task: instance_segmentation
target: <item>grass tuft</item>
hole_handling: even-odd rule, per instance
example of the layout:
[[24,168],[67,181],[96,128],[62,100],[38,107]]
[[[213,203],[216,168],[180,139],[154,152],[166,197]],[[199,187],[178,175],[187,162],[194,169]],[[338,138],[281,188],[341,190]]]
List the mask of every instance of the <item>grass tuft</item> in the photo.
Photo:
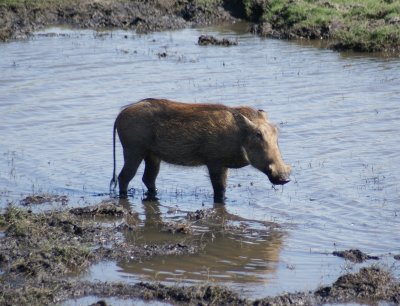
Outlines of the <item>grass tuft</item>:
[[13,237],[18,241],[16,253],[18,255],[12,261],[9,270],[31,276],[38,277],[45,271],[52,271],[61,275],[87,266],[93,256],[88,248],[73,239],[74,235],[70,235],[78,225],[78,221],[72,218],[66,213],[55,213],[54,215],[42,214],[34,214],[14,206],[9,206],[4,216],[5,234],[9,237]]
[[371,52],[379,51],[400,52],[400,1],[380,0],[269,0],[262,1],[245,0],[247,17],[255,16],[252,10],[260,9],[259,3],[262,2],[262,12],[256,22],[267,22],[271,24],[273,29],[285,33],[280,37],[289,37],[321,38],[330,39],[337,42],[335,45],[340,48]]

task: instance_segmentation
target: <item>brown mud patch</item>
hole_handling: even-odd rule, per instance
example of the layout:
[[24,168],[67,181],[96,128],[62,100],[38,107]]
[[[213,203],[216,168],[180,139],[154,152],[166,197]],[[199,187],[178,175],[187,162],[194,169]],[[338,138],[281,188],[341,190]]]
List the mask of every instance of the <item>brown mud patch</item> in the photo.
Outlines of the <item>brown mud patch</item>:
[[397,304],[400,303],[400,283],[394,279],[390,273],[374,266],[367,268],[362,268],[358,273],[352,274],[347,274],[340,277],[337,280],[332,286],[321,288],[315,292],[315,295],[328,302],[347,302],[352,300],[355,301],[385,301],[392,302]]
[[293,305],[322,305],[326,303],[347,303],[351,302],[366,303],[385,301],[398,304],[400,300],[400,284],[394,280],[388,272],[375,268],[362,268],[359,273],[342,275],[337,281],[330,286],[324,287],[312,292],[306,292],[290,293],[254,300],[242,297],[228,288],[214,285],[206,284],[195,286],[168,286],[158,283],[146,283],[142,282],[134,284],[103,282],[85,282],[73,280],[62,280],[48,279],[39,283],[28,280],[21,286],[14,288],[3,282],[0,286],[3,294],[0,298],[1,305],[10,305],[32,303],[37,304],[55,304],[70,299],[75,299],[86,296],[95,296],[103,299],[115,297],[129,301],[129,299],[140,299],[145,301],[158,300],[180,305]]
[[234,46],[238,45],[238,42],[225,38],[219,39],[211,35],[201,35],[198,39],[198,45],[203,46],[213,45],[216,46],[222,46],[226,47],[230,46]]
[[11,39],[18,39],[27,37],[37,30],[45,27],[59,25],[66,25],[78,28],[90,28],[95,30],[116,28],[130,30],[135,30],[139,33],[146,33],[154,31],[177,29],[188,27],[206,25],[227,21],[234,21],[233,17],[219,5],[217,1],[192,1],[188,0],[178,1],[163,0],[135,1],[118,0],[114,1],[102,0],[88,0],[82,1],[69,0],[65,1],[53,1],[33,3],[16,1],[16,4],[0,5],[0,41],[5,41]]
[[74,208],[69,210],[70,213],[74,215],[81,216],[103,216],[118,217],[122,217],[125,215],[132,214],[121,206],[116,205],[115,201],[104,201],[97,205],[82,207]]
[[349,249],[351,250],[339,251],[334,251],[332,254],[336,256],[341,257],[352,262],[357,263],[361,263],[367,260],[379,260],[379,256],[372,256],[365,253],[357,249]]
[[[213,233],[221,232],[245,235],[257,230],[247,225],[255,220],[246,220],[226,212],[224,206],[189,212],[179,220],[164,221],[154,209],[158,202],[144,203],[153,214],[146,215],[148,224],[160,232],[171,233],[171,237],[178,235],[185,235],[184,243],[169,242],[155,243],[132,243],[126,239],[125,234],[142,231],[138,214],[116,200],[110,199],[93,206],[74,208],[69,210],[35,213],[10,205],[4,214],[0,215],[0,227],[4,232],[0,239],[0,305],[30,304],[34,305],[57,304],[70,299],[91,296],[101,299],[114,298],[130,300],[134,299],[167,301],[174,304],[195,305],[219,305],[223,304],[242,305],[318,305],[330,302],[379,301],[400,302],[400,284],[389,272],[375,267],[363,268],[357,273],[342,275],[333,285],[320,288],[312,292],[291,293],[254,300],[243,297],[226,287],[205,283],[193,286],[169,286],[158,283],[141,283],[132,284],[112,282],[99,282],[81,281],[79,273],[99,261],[138,261],[156,256],[177,256],[199,253],[207,241],[196,239],[196,226],[206,227]],[[271,223],[260,224],[268,229],[273,227]]]
[[41,204],[48,203],[53,203],[55,202],[63,204],[61,205],[65,205],[67,204],[69,200],[67,196],[63,195],[63,196],[47,194],[42,194],[44,195],[36,195],[28,196],[21,200],[20,204],[25,206]]

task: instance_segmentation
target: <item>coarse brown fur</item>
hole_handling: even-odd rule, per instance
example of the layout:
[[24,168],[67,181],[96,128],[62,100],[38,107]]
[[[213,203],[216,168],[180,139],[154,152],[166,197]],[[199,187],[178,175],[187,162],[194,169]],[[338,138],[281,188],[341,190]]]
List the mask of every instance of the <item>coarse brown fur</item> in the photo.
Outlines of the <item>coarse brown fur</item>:
[[[227,173],[227,168],[240,168],[250,164],[266,174],[273,184],[283,184],[289,181],[290,167],[283,162],[277,143],[277,128],[267,121],[266,113],[249,107],[229,107],[217,104],[194,104],[182,103],[161,99],[145,99],[125,107],[116,118],[114,129],[114,174],[115,172],[115,131],[117,131],[123,148],[124,160],[124,166],[118,177],[120,196],[126,196],[128,186],[142,160],[146,161],[143,181],[148,189],[148,198],[155,198],[156,192],[155,181],[159,171],[161,161],[173,164],[187,166],[194,166],[207,165],[209,172],[214,191],[214,201],[219,202],[224,202]],[[115,173],[110,185],[116,185]]]

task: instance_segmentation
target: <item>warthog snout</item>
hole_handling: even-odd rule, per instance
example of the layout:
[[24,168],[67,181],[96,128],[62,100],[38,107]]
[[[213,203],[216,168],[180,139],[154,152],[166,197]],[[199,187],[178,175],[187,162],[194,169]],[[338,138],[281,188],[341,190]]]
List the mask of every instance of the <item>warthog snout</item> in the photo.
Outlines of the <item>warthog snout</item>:
[[289,182],[290,182],[290,180],[291,166],[288,165],[284,165],[278,168],[276,165],[272,164],[273,165],[269,165],[267,170],[266,173],[268,177],[272,184],[277,185],[283,185]]

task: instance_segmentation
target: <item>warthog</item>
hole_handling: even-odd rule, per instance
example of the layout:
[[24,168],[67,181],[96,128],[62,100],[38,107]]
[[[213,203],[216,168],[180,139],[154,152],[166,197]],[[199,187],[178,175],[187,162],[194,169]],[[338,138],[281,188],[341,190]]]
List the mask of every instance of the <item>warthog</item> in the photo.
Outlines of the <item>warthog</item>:
[[145,169],[142,179],[148,190],[146,194],[148,200],[155,199],[157,191],[155,183],[160,167],[160,162],[164,161],[171,164],[186,166],[207,166],[214,191],[214,201],[218,203],[224,203],[228,168],[241,168],[249,164],[266,174],[272,183],[282,185],[289,182],[290,167],[283,162],[277,141],[278,132],[276,126],[268,122],[266,112],[248,107],[228,107],[223,105],[209,104],[189,104],[160,99],[145,99],[125,107],[116,118],[114,126],[113,139],[114,173],[110,185],[110,190],[114,190],[117,184],[115,172],[116,165],[115,156],[115,135],[117,130],[123,149],[124,165],[118,177],[119,191],[120,197],[126,197],[129,183],[134,176],[141,162],[145,160]]

